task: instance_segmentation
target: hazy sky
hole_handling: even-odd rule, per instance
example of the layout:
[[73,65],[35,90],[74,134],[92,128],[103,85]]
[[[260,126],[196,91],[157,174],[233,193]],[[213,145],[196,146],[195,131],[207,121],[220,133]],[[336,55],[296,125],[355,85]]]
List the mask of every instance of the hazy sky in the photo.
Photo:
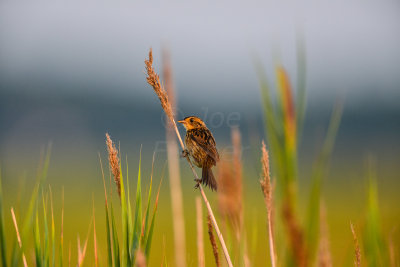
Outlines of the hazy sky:
[[225,96],[233,102],[245,99],[252,101],[258,100],[259,94],[253,60],[256,55],[264,64],[271,81],[275,78],[273,68],[276,63],[282,62],[295,82],[296,72],[296,38],[301,35],[305,42],[307,61],[307,76],[309,96],[328,98],[344,91],[350,100],[368,96],[390,102],[399,97],[400,77],[400,2],[396,1],[355,1],[211,1],[198,3],[178,1],[161,1],[157,4],[149,5],[147,1],[137,3],[121,1],[114,2],[84,1],[36,1],[28,3],[21,1],[0,1],[0,90],[7,90],[10,84],[21,84],[21,90],[36,90],[49,83],[51,90],[64,90],[56,84],[67,84],[67,89],[73,91],[76,84],[85,84],[91,92],[105,91],[123,95],[134,90],[142,97],[149,98],[153,96],[149,90],[145,91],[144,66],[143,61],[150,47],[154,48],[156,59],[160,63],[161,46],[166,44],[171,52],[177,88],[181,98],[202,97],[209,94],[218,99]]

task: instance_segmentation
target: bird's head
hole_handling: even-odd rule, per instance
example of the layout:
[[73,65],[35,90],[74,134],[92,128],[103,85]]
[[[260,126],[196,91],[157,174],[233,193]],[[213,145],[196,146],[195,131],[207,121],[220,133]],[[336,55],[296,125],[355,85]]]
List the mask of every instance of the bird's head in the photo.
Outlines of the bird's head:
[[187,130],[195,129],[197,128],[206,127],[205,123],[199,118],[195,116],[190,116],[188,117],[187,117],[182,120],[178,121],[179,123],[183,124],[183,125],[186,129]]

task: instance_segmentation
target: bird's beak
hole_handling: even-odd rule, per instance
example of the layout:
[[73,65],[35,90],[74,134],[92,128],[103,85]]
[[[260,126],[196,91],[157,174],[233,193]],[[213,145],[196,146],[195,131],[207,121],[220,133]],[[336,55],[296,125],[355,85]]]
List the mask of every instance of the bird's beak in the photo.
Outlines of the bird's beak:
[[179,120],[178,122],[185,125],[186,123],[186,121],[184,120]]

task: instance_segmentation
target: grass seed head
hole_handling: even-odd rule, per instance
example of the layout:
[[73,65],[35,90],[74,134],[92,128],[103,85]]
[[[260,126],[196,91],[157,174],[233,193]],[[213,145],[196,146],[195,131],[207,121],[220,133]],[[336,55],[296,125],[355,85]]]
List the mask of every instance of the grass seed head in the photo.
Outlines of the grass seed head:
[[174,119],[172,118],[174,118],[172,110],[171,105],[169,102],[167,93],[164,88],[160,81],[159,76],[155,71],[152,65],[153,63],[152,49],[150,49],[149,54],[149,58],[145,61],[145,65],[147,76],[147,80],[148,84],[152,86],[159,99],[161,103],[162,107],[169,118],[172,122]]
[[116,184],[119,197],[121,197],[121,191],[120,176],[121,178],[120,171],[119,162],[118,151],[112,141],[108,133],[106,133],[106,142],[108,153],[109,164],[114,177],[114,180]]
[[238,128],[232,128],[232,137],[233,151],[232,164],[227,160],[221,160],[219,166],[218,185],[219,183],[218,197],[218,201],[220,213],[228,218],[233,227],[240,232],[242,227],[243,219],[242,180],[241,144],[241,140],[240,133]]
[[219,258],[218,247],[216,243],[215,237],[213,231],[213,226],[211,221],[211,217],[210,214],[208,214],[207,219],[208,232],[210,241],[212,247],[215,260],[216,264],[217,267],[221,266]]
[[271,212],[272,206],[272,194],[271,183],[270,174],[269,155],[265,144],[263,140],[262,145],[262,156],[261,160],[262,164],[262,177],[260,181],[260,183],[264,197],[265,202],[268,212]]
[[354,228],[353,224],[350,221],[350,225],[354,241],[355,257],[354,261],[354,265],[357,267],[360,267],[361,265],[361,253],[359,244],[357,236],[355,231]]

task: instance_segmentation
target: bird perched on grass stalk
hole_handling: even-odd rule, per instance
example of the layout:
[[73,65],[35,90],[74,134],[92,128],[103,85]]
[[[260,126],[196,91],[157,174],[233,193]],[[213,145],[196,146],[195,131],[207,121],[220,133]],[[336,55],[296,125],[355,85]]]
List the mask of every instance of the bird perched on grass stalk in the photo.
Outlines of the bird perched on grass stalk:
[[190,155],[193,159],[196,166],[202,168],[202,178],[198,181],[209,187],[213,190],[217,190],[217,183],[211,169],[219,160],[219,155],[216,147],[216,143],[214,138],[212,134],[205,124],[200,118],[193,116],[189,116],[177,122],[182,123],[186,130],[185,143],[187,149],[182,152],[182,156],[186,157],[186,156]]

